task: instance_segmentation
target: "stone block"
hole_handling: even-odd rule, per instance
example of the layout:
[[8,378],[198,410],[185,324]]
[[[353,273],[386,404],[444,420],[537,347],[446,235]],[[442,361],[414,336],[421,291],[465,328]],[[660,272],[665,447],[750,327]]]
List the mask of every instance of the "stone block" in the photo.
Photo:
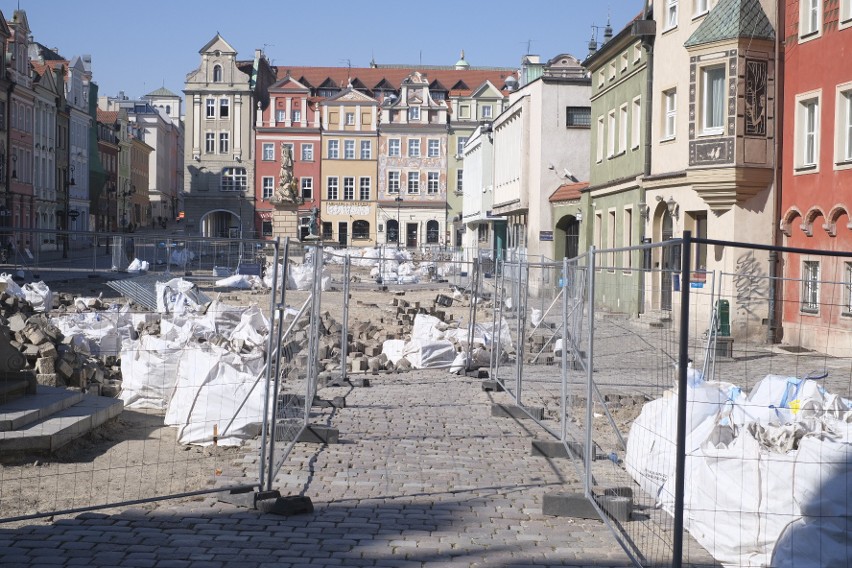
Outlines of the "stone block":
[[18,332],[23,330],[26,326],[26,320],[22,314],[17,313],[8,318],[8,326],[10,331],[14,332]]
[[296,441],[306,443],[311,443],[334,444],[338,443],[339,433],[337,429],[321,425],[308,425],[303,430]]
[[37,384],[52,387],[64,387],[65,383],[57,374],[53,373],[37,373],[36,378]]
[[556,459],[573,457],[582,458],[584,454],[584,448],[583,444],[577,442],[569,441],[565,443],[557,440],[533,440],[531,443],[531,455]]
[[73,367],[63,358],[56,362],[55,365],[57,372],[67,379],[71,377],[74,371]]
[[56,372],[54,363],[54,359],[50,357],[42,357],[36,360],[35,369],[38,374],[52,374]]
[[485,380],[481,382],[481,387],[483,391],[490,392],[501,392],[504,390],[502,386],[498,381],[494,380]]
[[58,352],[55,346],[50,341],[39,346],[39,354],[44,358],[54,358],[58,357]]

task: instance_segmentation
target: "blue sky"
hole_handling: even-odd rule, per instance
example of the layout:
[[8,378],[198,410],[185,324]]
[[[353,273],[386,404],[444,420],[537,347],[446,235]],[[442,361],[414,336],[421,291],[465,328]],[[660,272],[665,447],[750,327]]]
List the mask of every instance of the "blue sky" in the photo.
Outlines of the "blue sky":
[[593,24],[603,27],[609,14],[616,33],[643,8],[643,0],[553,0],[438,2],[383,2],[276,0],[264,3],[186,0],[148,0],[144,2],[121,0],[19,0],[0,2],[0,7],[8,21],[18,6],[25,11],[35,40],[69,57],[86,53],[92,54],[94,78],[103,94],[114,96],[121,90],[135,98],[163,86],[182,95],[184,77],[199,65],[198,51],[218,32],[238,51],[238,58],[251,59],[255,48],[263,48],[273,65],[367,66],[373,56],[378,63],[448,65],[455,63],[462,48],[470,65],[517,67],[526,50],[546,60],[564,51],[584,59]]

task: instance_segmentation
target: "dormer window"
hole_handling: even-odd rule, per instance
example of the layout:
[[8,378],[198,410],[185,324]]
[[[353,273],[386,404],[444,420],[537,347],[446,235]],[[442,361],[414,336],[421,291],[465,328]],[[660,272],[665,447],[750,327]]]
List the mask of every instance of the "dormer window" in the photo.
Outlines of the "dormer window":
[[213,82],[222,82],[222,67],[219,65],[215,65],[213,69]]
[[410,107],[408,111],[408,119],[411,121],[415,121],[420,120],[420,108],[418,107]]

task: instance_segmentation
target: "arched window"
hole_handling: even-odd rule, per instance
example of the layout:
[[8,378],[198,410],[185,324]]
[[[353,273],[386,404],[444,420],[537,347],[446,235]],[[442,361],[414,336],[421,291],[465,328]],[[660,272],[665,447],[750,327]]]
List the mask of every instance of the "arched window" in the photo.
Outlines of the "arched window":
[[426,228],[427,244],[437,244],[439,241],[439,224],[436,220],[432,220],[427,222]]
[[393,219],[387,220],[387,242],[394,242],[394,243],[399,241],[399,228],[397,220]]
[[222,67],[219,65],[215,65],[213,69],[213,82],[221,82],[222,80]]
[[366,240],[370,238],[370,225],[368,221],[362,220],[357,220],[353,222],[352,229],[352,239],[354,240],[361,239]]
[[166,105],[165,110],[166,108],[166,113],[169,114],[171,113],[171,109],[170,105]]

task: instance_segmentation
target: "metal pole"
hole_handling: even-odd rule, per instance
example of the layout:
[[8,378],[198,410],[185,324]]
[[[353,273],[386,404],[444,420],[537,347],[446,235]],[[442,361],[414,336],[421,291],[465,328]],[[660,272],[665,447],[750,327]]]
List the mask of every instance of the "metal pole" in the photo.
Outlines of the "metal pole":
[[529,278],[529,262],[519,264],[518,281],[518,304],[517,308],[518,326],[518,347],[517,351],[518,357],[516,371],[516,401],[519,406],[523,406],[522,401],[522,390],[524,358],[524,354],[526,331],[525,327],[527,315],[528,290]]
[[681,250],[682,257],[681,264],[681,294],[678,366],[678,402],[676,448],[676,460],[673,533],[673,568],[682,568],[683,559],[685,470],[686,454],[687,370],[687,365],[689,353],[688,336],[690,285],[690,272],[692,239],[690,231],[684,231]]
[[585,495],[588,499],[592,497],[591,489],[593,450],[592,442],[593,416],[593,378],[594,356],[594,329],[595,285],[594,275],[596,260],[596,251],[594,246],[589,248],[588,259],[587,283],[588,303],[588,315],[589,323],[586,368],[587,379],[586,392],[587,399],[585,425],[584,457],[585,473],[583,482]]
[[347,365],[349,333],[349,305],[350,283],[351,258],[348,254],[344,256],[343,276],[344,280],[343,293],[343,311],[342,322],[341,345],[341,377],[344,382],[348,380],[347,376],[348,370]]
[[568,360],[567,356],[568,340],[568,259],[564,256],[562,271],[562,323],[561,370],[561,402],[560,406],[562,410],[561,415],[561,439],[564,443],[567,439],[567,417],[568,409],[567,400]]
[[[259,462],[259,485],[262,490],[269,490],[271,486],[271,478],[266,486],[263,485],[265,476],[266,446],[269,442],[270,422],[274,431],[275,416],[270,416],[270,391],[271,369],[274,363],[273,352],[280,352],[280,341],[276,346],[273,342],[276,336],[275,330],[276,314],[275,296],[278,266],[277,260],[280,246],[280,236],[274,242],[274,261],[272,280],[272,291],[270,295],[270,327],[267,346],[267,363],[265,371],[264,418],[262,422],[261,441],[261,456]],[[278,331],[283,325],[283,321],[278,320]],[[277,410],[277,399],[273,411]],[[279,319],[281,314],[280,309],[278,313]],[[270,457],[272,456],[270,445]],[[272,471],[271,465],[268,471]]]
[[98,238],[97,233],[93,232],[92,235],[92,271],[89,277],[92,278],[97,278],[97,258]]

